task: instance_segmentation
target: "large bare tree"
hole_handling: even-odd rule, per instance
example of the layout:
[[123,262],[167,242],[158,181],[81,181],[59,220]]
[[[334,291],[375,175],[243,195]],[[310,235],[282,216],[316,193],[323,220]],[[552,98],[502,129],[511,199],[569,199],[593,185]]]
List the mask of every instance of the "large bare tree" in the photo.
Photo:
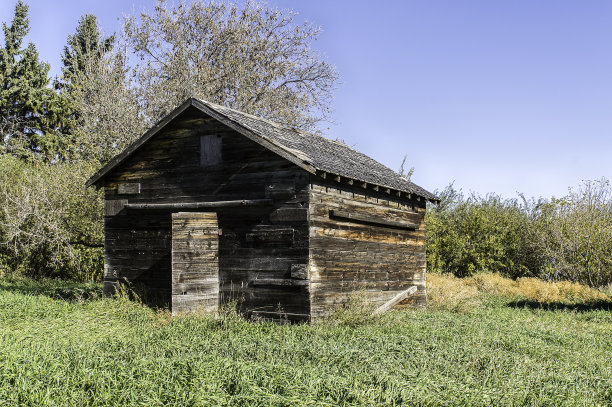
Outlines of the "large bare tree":
[[198,0],[171,8],[164,0],[160,0],[152,13],[144,12],[137,16],[127,16],[124,21],[124,39],[135,55],[133,74],[138,85],[138,98],[148,119],[153,123],[191,95],[303,129],[314,129],[317,123],[329,119],[331,98],[338,76],[336,69],[311,47],[321,30],[307,22],[300,24],[294,22],[297,13],[265,7],[265,4],[248,1],[242,7],[214,1],[204,2]]

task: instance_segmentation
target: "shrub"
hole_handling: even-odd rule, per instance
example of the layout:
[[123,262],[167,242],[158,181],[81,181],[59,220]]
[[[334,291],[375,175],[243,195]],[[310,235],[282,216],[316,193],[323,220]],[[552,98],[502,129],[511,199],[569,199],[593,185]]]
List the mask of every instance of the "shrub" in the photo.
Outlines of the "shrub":
[[491,271],[514,277],[531,275],[537,267],[537,249],[528,243],[532,235],[531,220],[525,204],[521,204],[518,200],[504,200],[497,195],[491,194],[483,197],[473,194],[466,199],[460,191],[454,190],[451,184],[440,194],[442,199],[441,204],[436,207],[431,207],[426,216],[427,232],[427,261],[428,271],[452,272],[456,277],[465,277],[481,271]]
[[85,188],[84,183],[88,175],[93,172],[91,166],[81,163],[60,163],[50,164],[38,162],[26,162],[8,155],[0,156],[0,266],[4,274],[14,273],[35,277],[57,277],[83,281],[97,281],[101,279],[103,267],[102,220],[103,215],[101,194],[91,188]]
[[558,199],[553,199],[542,206],[537,214],[538,241],[543,251],[543,263],[540,270],[543,278],[551,280],[568,280],[594,286],[604,286],[612,283],[612,190],[608,180],[602,179],[597,181],[586,181],[576,190],[570,189],[568,196]]
[[514,278],[527,277],[540,277],[548,281],[566,280],[586,284],[592,287],[601,287],[612,283],[612,191],[608,180],[604,179],[597,181],[585,181],[577,190],[573,190],[564,198],[548,200],[505,199],[493,194],[483,197],[473,194],[466,198],[451,185],[439,193],[441,204],[429,208],[426,216],[427,228],[427,268],[429,272],[439,271],[451,273],[458,277],[467,277],[480,272],[494,272]]

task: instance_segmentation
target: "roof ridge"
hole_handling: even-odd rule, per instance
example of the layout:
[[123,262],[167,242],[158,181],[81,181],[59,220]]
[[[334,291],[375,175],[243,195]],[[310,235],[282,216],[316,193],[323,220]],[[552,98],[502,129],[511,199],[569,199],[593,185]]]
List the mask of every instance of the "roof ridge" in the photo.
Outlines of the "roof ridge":
[[322,138],[327,141],[339,144],[349,148],[354,151],[359,152],[346,143],[338,140],[335,140],[317,133],[311,132],[298,128],[282,124],[266,118],[259,116],[254,115],[249,113],[226,106],[204,100],[203,99],[195,98],[200,102],[204,104],[210,105],[214,108],[215,107],[221,107],[219,108],[230,110],[234,112],[251,118],[257,120],[262,121],[281,129],[292,131],[305,135]]
[[291,130],[292,128],[284,126],[277,122],[258,116],[239,110],[229,107],[212,102],[197,98],[193,98],[206,105],[213,105],[209,107],[216,108],[220,108],[230,110],[236,113],[244,115],[254,119],[266,122],[269,124],[279,128]]
[[[438,200],[436,196],[409,180],[402,177],[395,171],[373,158],[342,141],[331,139],[325,136],[282,124],[229,107],[206,101],[196,99],[223,116],[232,115],[239,116],[233,118],[227,117],[231,120],[238,120],[243,117],[264,125],[272,126],[277,133],[266,133],[266,129],[251,129],[260,137],[276,145],[295,157],[311,164],[318,170],[354,179],[358,181],[393,189],[401,189],[407,192],[421,195],[427,199]],[[372,172],[369,176],[365,173],[356,173],[352,170],[350,175],[346,172],[346,168],[338,168],[336,163],[330,167],[329,163],[326,165],[319,161],[316,156],[311,156],[307,149],[295,147],[296,140],[291,138],[291,133],[306,143],[319,155],[323,152],[354,167],[355,171],[364,171],[356,167],[366,165]],[[323,146],[320,150],[317,142],[330,143],[343,149],[339,150]],[[248,127],[249,123],[241,123]],[[290,132],[290,134],[283,134],[283,132]]]
[[421,196],[428,200],[437,201],[438,197],[410,181],[400,176],[397,172],[340,140],[333,140],[325,136],[285,125],[212,102],[192,97],[187,100],[112,159],[89,179],[86,185],[96,184],[103,178],[179,115],[191,106],[210,116],[253,141],[258,143],[314,175],[317,171],[333,174],[365,183]]

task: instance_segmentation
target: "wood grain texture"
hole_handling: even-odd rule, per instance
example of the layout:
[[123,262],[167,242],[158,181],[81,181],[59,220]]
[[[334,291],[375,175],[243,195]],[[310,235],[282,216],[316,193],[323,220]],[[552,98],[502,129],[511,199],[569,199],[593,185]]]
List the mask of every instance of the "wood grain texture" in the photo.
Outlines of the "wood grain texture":
[[[313,177],[311,181],[310,192],[309,222],[310,228],[308,273],[310,281],[311,317],[315,319],[329,315],[337,308],[357,298],[374,306],[380,306],[411,286],[417,286],[417,291],[405,305],[425,306],[425,227],[424,222],[425,206],[417,201],[390,195],[382,191],[365,190],[359,186],[344,185]],[[387,222],[414,226],[414,230],[369,222],[355,222],[354,219],[330,216],[330,212],[357,214]]]
[[335,218],[346,221],[360,223],[370,225],[395,228],[399,229],[414,230],[418,227],[418,225],[411,223],[400,222],[389,220],[384,217],[377,216],[373,216],[367,213],[353,212],[342,210],[330,210],[329,212],[330,218]]
[[119,183],[118,186],[117,193],[121,195],[128,195],[139,194],[140,192],[140,183]]
[[216,213],[184,212],[172,213],[172,300],[171,305],[173,315],[189,312],[198,312],[210,314],[216,314],[219,306],[218,227]]
[[374,309],[373,315],[377,315],[386,312],[399,303],[412,295],[417,292],[418,288],[417,286],[412,286],[406,290],[401,292],[391,299],[379,307],[375,311]]
[[[205,279],[207,262],[193,257],[183,248],[176,247],[172,261],[172,237],[171,216],[173,212],[200,211],[215,211],[219,228],[223,232],[218,236],[219,303],[237,300],[240,311],[250,316],[253,311],[268,312],[272,315],[308,315],[310,311],[308,285],[258,285],[251,282],[260,279],[291,279],[292,264],[307,264],[309,231],[307,222],[309,177],[307,172],[200,112],[188,109],[106,176],[104,187],[107,202],[125,198],[116,191],[120,183],[140,183],[140,194],[131,196],[117,216],[108,215],[105,222],[106,247],[105,254],[105,285],[110,293],[119,282],[141,286],[148,296],[163,297],[168,306],[171,301],[172,263],[178,266],[195,279]],[[202,167],[200,161],[201,138],[205,135],[221,136],[222,161],[217,165]],[[229,205],[209,204],[198,207],[199,203],[225,201]],[[243,200],[263,205],[241,205]],[[214,301],[209,298],[197,298],[203,301]],[[182,232],[175,230],[175,236]]]
[[200,165],[203,167],[212,166],[220,164],[222,160],[222,136],[214,134],[200,136]]
[[[213,307],[217,304],[235,300],[243,314],[268,318],[306,320],[325,317],[357,295],[378,307],[411,286],[417,286],[417,293],[399,305],[425,306],[425,200],[394,193],[387,188],[377,188],[330,175],[322,179],[196,109],[187,108],[103,178],[108,213],[105,219],[105,291],[110,292],[120,283],[142,286],[147,296],[161,298],[160,303],[187,310],[197,306]],[[202,166],[202,136],[213,136],[220,142],[221,158],[216,164]],[[197,210],[214,212],[218,226],[212,228],[191,218]],[[140,194],[128,195],[118,193],[120,184],[140,184]],[[242,202],[266,202],[261,205],[237,205]],[[217,298],[208,292],[218,286]],[[226,206],[207,202],[231,202]],[[184,220],[176,212],[188,212]],[[329,216],[333,214],[358,214],[349,216]]]

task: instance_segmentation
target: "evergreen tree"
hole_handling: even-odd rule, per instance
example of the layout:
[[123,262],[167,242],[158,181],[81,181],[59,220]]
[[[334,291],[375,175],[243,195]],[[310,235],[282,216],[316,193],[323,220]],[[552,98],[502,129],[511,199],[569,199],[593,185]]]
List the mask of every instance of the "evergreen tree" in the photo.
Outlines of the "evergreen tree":
[[74,35],[68,35],[67,44],[64,48],[62,59],[62,78],[56,82],[56,88],[61,90],[70,92],[72,86],[77,86],[80,79],[80,74],[86,73],[91,64],[98,60],[105,54],[113,48],[115,41],[115,35],[104,37],[99,28],[96,16],[91,14],[82,15]]
[[23,49],[24,39],[29,30],[28,6],[19,0],[15,7],[15,13],[10,26],[3,22],[4,40],[4,47],[0,49],[0,122],[1,142],[4,151],[21,156],[41,155],[48,160],[53,160],[61,149],[61,138],[55,133],[62,118],[62,106],[53,90],[48,87],[49,81],[48,77],[49,67],[47,63],[39,61],[39,55],[34,44],[30,43]]
[[83,156],[86,141],[82,140],[84,123],[82,108],[80,101],[82,94],[87,92],[89,78],[92,72],[96,71],[101,60],[114,47],[115,36],[104,37],[99,28],[96,16],[91,14],[83,15],[78,24],[74,35],[69,35],[62,56],[62,76],[54,82],[54,86],[59,92],[63,105],[63,118],[61,132],[69,136],[71,141],[69,150],[65,153],[74,158]]

